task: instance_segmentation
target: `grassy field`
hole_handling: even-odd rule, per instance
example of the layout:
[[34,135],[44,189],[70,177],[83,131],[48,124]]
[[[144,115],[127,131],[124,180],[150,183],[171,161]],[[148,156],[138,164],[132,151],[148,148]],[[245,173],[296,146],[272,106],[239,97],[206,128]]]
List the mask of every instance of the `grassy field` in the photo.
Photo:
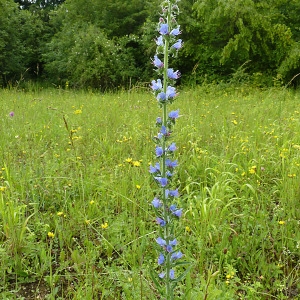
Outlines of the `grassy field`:
[[[149,174],[149,163],[155,162],[153,137],[156,133],[155,121],[160,112],[155,99],[149,92],[139,90],[109,94],[101,94],[54,89],[34,92],[0,91],[1,134],[0,145],[0,299],[159,299],[149,275],[149,269],[156,268],[157,259],[155,214],[150,204],[153,199],[155,185]],[[176,124],[174,138],[179,149],[176,153],[179,164],[176,176],[181,195],[180,199],[184,212],[178,230],[180,244],[186,260],[192,262],[192,270],[178,288],[178,299],[228,300],[239,299],[300,299],[300,119],[300,93],[285,89],[223,88],[208,86],[182,92],[170,109],[180,109],[181,116]]]

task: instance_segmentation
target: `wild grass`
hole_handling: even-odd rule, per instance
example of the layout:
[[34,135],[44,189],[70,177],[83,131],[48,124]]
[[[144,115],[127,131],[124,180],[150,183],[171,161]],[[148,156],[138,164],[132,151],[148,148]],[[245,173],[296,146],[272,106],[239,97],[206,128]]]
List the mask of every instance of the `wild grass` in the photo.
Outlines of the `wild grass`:
[[[149,163],[153,163],[153,146],[152,137],[156,134],[153,122],[160,112],[151,93],[135,91],[102,94],[51,89],[37,92],[0,91],[1,134],[0,173],[0,283],[1,299],[151,299],[158,298],[149,275],[149,269],[156,266],[156,261],[154,212],[150,204],[153,199],[155,186],[149,175]],[[177,159],[181,163],[175,178],[180,186],[181,204],[185,211],[178,230],[182,230],[179,239],[187,260],[192,262],[192,269],[178,291],[178,299],[298,299],[300,292],[299,272],[300,222],[300,170],[300,93],[286,89],[222,88],[207,86],[181,92],[174,109],[180,108],[180,117],[176,126]],[[16,114],[12,117],[8,116],[10,111]]]

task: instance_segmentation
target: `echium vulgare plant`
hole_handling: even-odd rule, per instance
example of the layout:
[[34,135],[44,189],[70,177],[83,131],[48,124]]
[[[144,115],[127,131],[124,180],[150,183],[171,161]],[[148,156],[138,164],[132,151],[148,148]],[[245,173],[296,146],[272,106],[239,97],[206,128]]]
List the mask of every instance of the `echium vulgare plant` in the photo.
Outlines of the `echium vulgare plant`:
[[166,0],[161,3],[162,11],[157,28],[159,35],[155,40],[157,46],[156,53],[154,56],[153,63],[156,68],[158,79],[152,81],[151,87],[160,107],[162,111],[162,116],[156,119],[156,125],[159,130],[158,135],[153,138],[156,144],[155,151],[155,155],[158,161],[153,165],[150,166],[150,172],[158,186],[157,194],[152,203],[156,216],[156,221],[159,227],[159,235],[156,239],[156,244],[159,250],[158,258],[159,272],[153,271],[151,274],[154,282],[159,292],[165,300],[174,299],[174,290],[176,285],[185,275],[186,271],[179,275],[176,269],[178,266],[186,263],[179,260],[183,257],[183,253],[179,250],[177,238],[175,231],[175,224],[182,215],[182,209],[178,207],[178,199],[179,195],[178,188],[174,188],[172,181],[174,177],[174,171],[178,164],[174,157],[174,153],[176,150],[176,144],[171,141],[173,129],[177,118],[179,117],[179,110],[175,110],[168,112],[168,105],[172,103],[177,95],[174,85],[176,80],[180,77],[179,71],[169,67],[169,59],[175,58],[182,45],[182,40],[177,37],[181,34],[180,27],[177,23],[176,18],[179,12],[177,3],[181,0]]

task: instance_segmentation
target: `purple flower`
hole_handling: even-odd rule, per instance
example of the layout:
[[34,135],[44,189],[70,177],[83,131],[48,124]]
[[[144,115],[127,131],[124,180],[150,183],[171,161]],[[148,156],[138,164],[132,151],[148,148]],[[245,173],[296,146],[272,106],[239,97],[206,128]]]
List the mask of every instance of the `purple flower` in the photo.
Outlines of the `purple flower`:
[[173,29],[170,33],[170,35],[176,36],[180,34],[181,33],[180,30],[180,25],[178,25],[178,27]]
[[159,36],[156,40],[157,47],[158,46],[164,46],[163,37],[164,36]]
[[160,237],[159,236],[156,240],[157,244],[162,247],[166,246],[166,241]]
[[156,122],[157,126],[158,125],[162,124],[162,118],[161,117],[157,117]]
[[164,226],[166,225],[166,222],[162,219],[158,217],[156,219],[157,224],[158,224],[163,227]]
[[161,24],[159,29],[159,33],[162,35],[167,35],[169,33],[169,29],[168,24]]
[[163,187],[167,186],[168,182],[168,179],[166,178],[158,177],[154,177],[157,182],[160,183],[161,186]]
[[14,112],[12,110],[9,114],[10,117],[14,117]]
[[168,115],[169,118],[173,120],[177,119],[179,116],[179,109],[175,111],[171,111]]
[[156,163],[155,166],[150,165],[150,170],[148,171],[152,174],[159,172],[160,172],[160,164],[158,163]]
[[157,81],[153,80],[152,80],[151,84],[152,83],[151,87],[153,91],[158,91],[156,90],[162,89],[162,84],[161,79],[157,79]]
[[159,277],[159,278],[163,279],[165,275],[165,273],[163,272],[158,275]]
[[174,79],[174,80],[179,78],[180,76],[180,72],[178,70],[174,72],[173,68],[169,68],[167,71],[167,74],[170,79]]
[[162,156],[164,152],[162,147],[156,147],[156,148],[155,152],[157,157],[158,157]]
[[171,48],[175,48],[173,49],[178,50],[181,48],[182,48],[182,41],[180,38],[178,41],[171,46]]
[[165,262],[165,258],[163,254],[161,252],[158,258],[158,265],[161,265]]
[[173,260],[176,260],[182,258],[183,256],[182,252],[180,251],[176,252],[175,252],[171,255],[171,259]]
[[155,197],[152,202],[152,205],[156,208],[158,208],[162,206],[162,202],[157,198]]
[[166,97],[167,99],[172,98],[174,98],[176,95],[176,91],[175,87],[168,86],[167,89],[166,93]]
[[172,143],[168,148],[169,151],[174,152],[177,148],[175,143]]
[[159,59],[157,55],[155,55],[154,58],[153,62],[154,66],[158,68],[162,68],[163,66],[163,62]]

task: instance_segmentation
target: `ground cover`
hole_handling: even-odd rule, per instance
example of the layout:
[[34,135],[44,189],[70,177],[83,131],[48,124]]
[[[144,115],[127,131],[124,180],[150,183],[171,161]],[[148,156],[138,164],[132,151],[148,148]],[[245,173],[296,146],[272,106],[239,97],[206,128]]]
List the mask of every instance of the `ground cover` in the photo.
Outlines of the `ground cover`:
[[[103,94],[54,89],[31,92],[0,90],[0,147],[0,283],[1,299],[153,299],[157,296],[149,274],[149,269],[156,266],[157,253],[154,240],[156,227],[154,213],[150,204],[153,199],[155,184],[149,175],[149,164],[154,162],[152,137],[156,134],[153,122],[160,113],[152,94],[140,89]],[[176,141],[179,165],[176,176],[180,189],[180,200],[185,212],[181,220],[178,238],[186,259],[192,262],[191,271],[178,290],[178,299],[298,299],[300,292],[299,272],[300,222],[300,133],[300,92],[279,88],[260,90],[249,87],[227,87],[205,86],[181,92],[174,109],[180,108],[180,116],[176,126]]]

